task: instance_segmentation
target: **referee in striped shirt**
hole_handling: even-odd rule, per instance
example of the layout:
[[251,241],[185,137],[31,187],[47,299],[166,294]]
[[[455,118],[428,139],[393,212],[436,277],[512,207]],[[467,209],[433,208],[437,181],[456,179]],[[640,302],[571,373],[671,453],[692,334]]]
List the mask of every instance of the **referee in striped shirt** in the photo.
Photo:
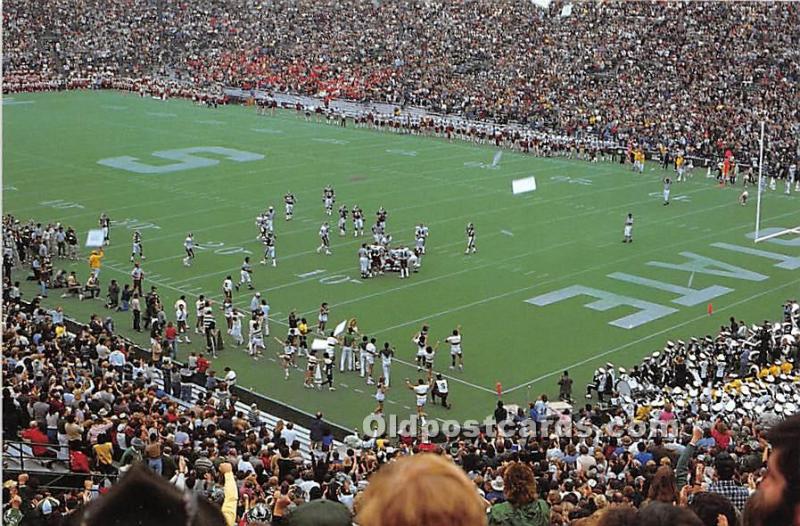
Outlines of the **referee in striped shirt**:
[[217,358],[217,329],[211,300],[206,300],[203,310],[203,327],[207,345],[207,350],[211,353],[214,358]]

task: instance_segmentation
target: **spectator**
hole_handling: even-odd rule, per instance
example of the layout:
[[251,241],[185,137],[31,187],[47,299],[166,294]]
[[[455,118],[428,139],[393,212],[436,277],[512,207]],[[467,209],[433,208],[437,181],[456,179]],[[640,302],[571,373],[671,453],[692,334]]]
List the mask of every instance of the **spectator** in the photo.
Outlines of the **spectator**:
[[768,436],[772,450],[768,460],[767,472],[756,494],[749,502],[752,506],[744,513],[752,525],[759,526],[800,526],[800,495],[797,490],[800,485],[800,415],[794,415],[770,430]]
[[415,526],[419,524],[446,524],[454,526],[479,525],[486,523],[483,503],[464,473],[443,458],[429,453],[407,457],[387,465],[373,477],[365,493],[356,521],[360,526]]
[[490,526],[512,525],[539,526],[547,526],[549,522],[550,510],[546,501],[539,498],[536,482],[532,471],[527,465],[517,462],[506,465],[503,476],[505,488],[506,501],[492,506],[489,512],[488,522]]

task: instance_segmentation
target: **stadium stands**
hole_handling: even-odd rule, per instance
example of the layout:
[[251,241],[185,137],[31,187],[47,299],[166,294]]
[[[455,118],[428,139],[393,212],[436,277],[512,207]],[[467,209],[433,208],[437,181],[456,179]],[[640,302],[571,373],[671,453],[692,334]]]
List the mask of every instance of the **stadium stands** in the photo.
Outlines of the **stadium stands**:
[[764,118],[770,126],[771,146],[767,167],[779,175],[797,156],[798,61],[797,6],[791,3],[674,2],[658,3],[578,3],[567,17],[560,16],[564,2],[554,2],[544,11],[527,0],[495,2],[272,2],[256,6],[248,2],[140,3],[132,10],[126,1],[68,3],[63,0],[32,2],[18,0],[5,3],[4,38],[5,90],[58,88],[57,79],[77,79],[72,86],[88,86],[90,78],[109,77],[140,79],[137,84],[169,83],[189,89],[221,91],[222,86],[263,87],[279,92],[424,107],[431,112],[456,114],[487,121],[525,123],[536,131],[569,136],[593,136],[625,142],[631,139],[653,150],[659,144],[708,158],[719,158],[726,149],[732,149],[737,158],[748,163],[758,154],[758,122]]

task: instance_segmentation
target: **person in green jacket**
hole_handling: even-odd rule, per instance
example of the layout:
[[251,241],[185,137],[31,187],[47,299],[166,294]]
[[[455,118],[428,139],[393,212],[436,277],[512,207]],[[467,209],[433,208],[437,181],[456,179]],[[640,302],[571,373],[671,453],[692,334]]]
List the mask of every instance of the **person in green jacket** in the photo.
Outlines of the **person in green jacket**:
[[550,508],[546,501],[539,498],[536,482],[533,471],[527,465],[517,462],[508,465],[503,474],[505,502],[493,505],[489,510],[488,521],[489,526],[548,526],[550,522]]

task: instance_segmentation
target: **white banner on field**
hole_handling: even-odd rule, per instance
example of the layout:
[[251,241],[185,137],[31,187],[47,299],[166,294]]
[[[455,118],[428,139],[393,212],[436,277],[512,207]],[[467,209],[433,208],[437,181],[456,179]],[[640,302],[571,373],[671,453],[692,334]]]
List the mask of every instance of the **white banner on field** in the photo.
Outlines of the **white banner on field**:
[[336,338],[337,337],[343,333],[344,333],[346,327],[347,321],[348,320],[344,320],[335,327],[333,334]]
[[102,229],[94,229],[87,232],[87,238],[85,246],[88,247],[99,247],[103,246],[104,240],[104,234]]
[[512,183],[512,194],[515,195],[534,191],[537,189],[535,177],[531,176],[525,178],[513,180]]
[[312,350],[319,351],[324,351],[328,349],[327,340],[325,339],[321,339],[315,338],[312,343],[311,348]]

